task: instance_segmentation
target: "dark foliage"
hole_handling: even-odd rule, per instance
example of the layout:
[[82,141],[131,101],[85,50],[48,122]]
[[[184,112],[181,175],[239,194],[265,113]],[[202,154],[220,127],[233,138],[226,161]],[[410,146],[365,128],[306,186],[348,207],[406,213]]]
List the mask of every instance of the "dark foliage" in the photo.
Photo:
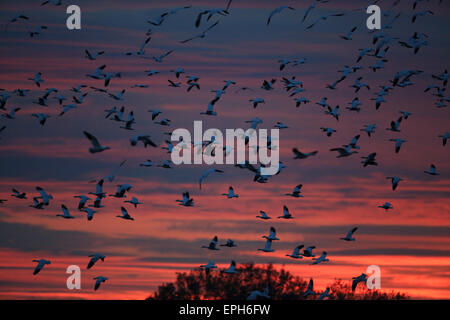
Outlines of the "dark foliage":
[[[245,300],[253,290],[257,290],[263,292],[268,286],[271,299],[280,300],[300,300],[305,299],[303,294],[307,287],[309,279],[306,281],[297,276],[293,276],[290,272],[283,269],[277,270],[270,264],[266,266],[257,266],[252,263],[246,263],[237,268],[238,274],[227,274],[222,271],[212,271],[207,274],[203,269],[196,269],[192,270],[188,273],[177,273],[177,277],[175,283],[164,283],[147,299],[166,300],[187,300],[210,299],[239,300]],[[351,281],[336,280],[333,284],[329,286],[332,299],[366,299],[370,300],[381,299],[408,299],[407,295],[400,293],[387,293],[376,290],[370,290],[361,283],[353,293],[351,289]],[[309,296],[308,299],[312,299],[317,298],[322,291],[318,291],[316,296]]]

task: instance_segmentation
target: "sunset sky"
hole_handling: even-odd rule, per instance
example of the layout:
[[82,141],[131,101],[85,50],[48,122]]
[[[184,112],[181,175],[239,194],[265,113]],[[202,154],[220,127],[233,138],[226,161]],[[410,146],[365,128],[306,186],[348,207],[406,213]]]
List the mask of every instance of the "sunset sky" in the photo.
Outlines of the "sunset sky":
[[[442,86],[442,81],[431,78],[449,68],[450,44],[450,4],[446,1],[420,1],[414,12],[411,1],[402,1],[390,10],[393,1],[379,0],[384,26],[401,12],[391,29],[384,30],[391,38],[384,69],[374,72],[368,68],[379,59],[367,55],[357,64],[358,49],[375,47],[366,25],[368,1],[336,0],[317,5],[303,24],[301,20],[311,1],[277,1],[233,0],[228,15],[213,17],[198,28],[193,25],[199,12],[213,8],[224,9],[228,1],[98,0],[63,1],[63,6],[42,5],[40,0],[6,1],[0,2],[0,87],[10,94],[2,114],[20,106],[15,120],[0,117],[0,158],[0,199],[8,199],[0,208],[0,299],[145,299],[158,285],[175,279],[176,273],[196,268],[210,260],[225,269],[233,258],[237,263],[272,263],[308,280],[312,277],[319,292],[336,279],[350,281],[372,265],[380,266],[382,291],[401,291],[416,299],[450,299],[450,141],[445,147],[438,136],[450,131],[449,107],[437,108],[436,90],[424,91],[431,84]],[[199,191],[198,180],[208,165],[180,165],[171,170],[155,167],[171,157],[164,148],[165,133],[180,127],[193,131],[194,120],[202,120],[204,129],[249,128],[247,121],[256,116],[264,121],[258,128],[271,129],[279,121],[290,127],[280,131],[280,159],[287,168],[264,184],[253,182],[253,173],[228,165],[213,165],[225,174],[211,174]],[[127,160],[112,183],[105,180],[104,191],[111,195],[121,183],[133,185],[126,199],[107,197],[91,222],[77,208],[78,200],[73,196],[95,191],[95,184],[89,181],[109,175],[123,160]],[[85,77],[103,64],[107,73],[121,72],[121,78],[114,78],[106,89],[114,94],[126,88],[123,101],[116,101],[105,94],[84,87],[84,102],[60,117],[62,108],[54,97],[63,94],[67,99],[63,104],[73,103],[71,88],[83,84],[104,89],[103,81]],[[424,72],[411,78],[413,85],[391,90],[379,110],[374,109],[376,93],[403,69],[417,69]],[[316,255],[326,250],[330,262],[312,266],[310,257],[298,261],[287,257],[297,245],[314,246]],[[104,110],[125,105],[125,116],[133,110],[136,121],[134,132],[119,128],[124,124],[106,119]],[[294,98],[283,89],[281,77],[301,79],[305,92],[296,95],[311,100],[296,109]],[[82,270],[82,290],[66,289],[66,267],[78,264]],[[72,3],[81,7],[81,30],[66,29],[66,7]],[[329,150],[347,144],[360,133],[358,154],[339,159]],[[226,80],[236,81],[215,105],[216,117],[200,115]],[[38,185],[55,197],[43,211],[30,208]],[[397,43],[408,40],[416,31],[427,35],[427,43],[417,54]],[[93,155],[87,151],[91,145],[82,133],[87,130],[112,149]],[[221,244],[232,238],[239,247],[211,251],[200,248],[217,235]],[[159,147],[130,146],[129,139],[138,134],[149,134]],[[264,238],[272,225],[281,240],[273,243],[274,253],[263,253]],[[358,64],[363,67],[330,90],[325,87],[341,77],[337,71]],[[316,104],[324,96],[332,107],[341,105],[339,122]],[[193,5],[168,17],[160,27],[147,24],[169,9]],[[143,58],[124,54],[139,50],[149,28],[153,30]],[[400,123],[401,132],[387,131],[391,121],[400,118],[402,109],[412,113]],[[292,147],[305,152],[319,150],[317,155],[304,160],[293,160]],[[151,108],[163,111],[157,119],[170,118],[171,126],[160,126],[151,120]],[[107,258],[87,271],[88,254],[103,253]],[[198,34],[219,19],[220,23],[202,38],[183,44],[179,42]],[[278,60],[307,58],[305,65],[288,65],[280,72]],[[199,75],[200,90],[187,91],[186,76]],[[360,158],[376,151],[378,166],[363,167]],[[47,108],[34,103],[50,87],[60,91],[49,96]],[[176,202],[186,190],[194,200],[194,207],[182,207]],[[52,260],[38,275],[33,275],[35,258]],[[269,26],[265,25],[270,12],[283,4],[296,8],[274,15]],[[355,93],[350,87],[358,76],[371,87]],[[308,30],[304,29],[321,16],[333,13],[346,13],[341,17],[330,17]],[[356,96],[363,104],[359,113],[345,109]],[[338,240],[357,225],[356,242]],[[86,60],[84,50],[106,52],[94,61]],[[60,219],[61,203],[66,205],[75,219]],[[387,177],[395,175],[404,179],[394,192]],[[277,79],[271,92],[260,89],[263,80]],[[109,277],[97,292],[93,290],[95,276]],[[42,127],[32,113],[47,113],[51,116]],[[434,12],[411,23],[412,14],[428,9]],[[11,188],[27,193],[27,201],[11,197]],[[124,205],[135,221],[116,218]],[[285,196],[301,183],[303,198]],[[5,32],[5,23],[21,13],[31,18],[11,23]],[[43,25],[49,28],[31,39],[27,32]],[[29,79],[41,71],[44,81],[39,88]],[[367,124],[378,125],[371,137],[360,131]],[[407,140],[396,155],[392,137]],[[231,185],[239,196],[236,200],[223,197]],[[286,205],[295,219],[278,219]],[[144,203],[136,208],[124,201],[134,196]],[[351,42],[338,38],[357,26]],[[160,64],[150,58],[174,50]],[[261,209],[274,219],[265,221],[255,218]],[[331,127],[338,131],[328,138],[319,127]],[[433,162],[437,166],[438,177],[425,174]],[[265,102],[254,109],[248,99],[264,98]],[[18,88],[30,90],[24,98],[11,93]],[[182,66],[186,72],[177,80],[172,70]],[[182,83],[181,88],[169,88],[167,79]],[[377,207],[389,201],[395,209],[387,211]],[[138,165],[150,158],[154,165],[148,168]],[[145,71],[155,69],[161,73],[149,77]],[[148,88],[131,88],[137,84],[148,84]],[[254,89],[235,93],[241,86]]]

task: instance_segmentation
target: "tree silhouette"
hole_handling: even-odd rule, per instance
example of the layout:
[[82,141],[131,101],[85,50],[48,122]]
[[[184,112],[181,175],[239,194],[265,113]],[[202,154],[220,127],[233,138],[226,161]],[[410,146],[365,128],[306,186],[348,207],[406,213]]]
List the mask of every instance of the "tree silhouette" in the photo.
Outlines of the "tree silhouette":
[[[293,276],[290,272],[283,269],[276,270],[271,263],[265,266],[257,266],[252,263],[246,263],[237,268],[238,274],[227,274],[222,271],[214,271],[206,272],[202,269],[194,269],[189,272],[177,273],[176,281],[173,283],[164,283],[152,294],[146,299],[165,300],[197,300],[201,299],[246,300],[250,293],[255,290],[262,292],[268,287],[270,299],[279,300],[292,300],[315,299],[320,295],[321,291],[317,292],[316,296],[303,297],[309,282],[297,276]],[[370,290],[361,283],[353,293],[351,287],[351,282],[345,282],[341,280],[336,280],[330,287],[331,299],[365,299],[370,300],[381,299],[385,300],[398,299],[408,299],[407,295],[400,293],[386,293],[379,290]]]

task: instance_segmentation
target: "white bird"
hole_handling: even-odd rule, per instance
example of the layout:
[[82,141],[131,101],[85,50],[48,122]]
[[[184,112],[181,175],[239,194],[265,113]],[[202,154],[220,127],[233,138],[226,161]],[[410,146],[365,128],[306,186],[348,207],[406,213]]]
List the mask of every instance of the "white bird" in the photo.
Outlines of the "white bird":
[[46,123],[47,119],[51,116],[50,115],[43,113],[33,113],[32,116],[37,118],[38,119],[41,126],[42,126]]
[[139,201],[136,197],[133,196],[131,200],[125,200],[124,202],[128,203],[133,204],[136,209],[137,207],[137,205],[142,204],[143,204],[143,203]]
[[[369,66],[370,70],[371,68],[373,72],[377,72],[377,70],[384,69],[384,62],[388,60],[380,59],[374,64]],[[379,100],[380,98],[380,103],[383,102],[387,102],[381,97],[383,96],[378,95]],[[374,100],[373,98],[372,100]]]
[[69,210],[67,208],[63,203],[61,206],[63,213],[64,214],[59,214],[55,215],[58,216],[62,217],[66,219],[74,219],[75,217],[71,215],[70,214]]
[[347,103],[351,105],[350,107],[346,107],[349,111],[353,111],[360,112],[361,110],[360,106],[362,105],[362,104],[357,97],[352,100],[354,101]]
[[89,192],[89,194],[92,194],[100,198],[102,198],[106,197],[106,195],[103,191],[103,185],[104,181],[102,178],[96,185],[96,191],[94,192]]
[[185,71],[182,67],[181,67],[179,67],[177,68],[169,71],[175,73],[177,79],[178,78],[179,78],[180,75],[186,72]]
[[75,104],[67,104],[69,105],[65,105],[64,104],[63,109],[59,115],[60,116],[61,116],[68,112],[69,110],[77,108],[77,105]]
[[316,294],[313,289],[313,279],[311,278],[309,282],[306,290],[303,295],[305,297],[310,296],[308,295],[313,295],[315,296]]
[[267,239],[270,240],[280,240],[280,239],[276,237],[276,229],[273,227],[271,227],[269,232],[269,236],[262,236],[262,237]]
[[176,13],[181,10],[183,10],[191,8],[192,6],[188,5],[190,6],[186,6],[175,8],[174,8],[161,14],[160,16],[155,19],[155,21],[148,20],[146,21],[154,26],[161,26],[167,17]]
[[145,48],[147,44],[148,44],[151,39],[150,35],[149,37],[147,37],[141,45],[138,51],[130,52],[126,52],[125,54],[129,56],[134,55],[140,56],[144,56],[145,54]]
[[122,99],[123,101],[123,94],[124,94],[126,90],[124,88],[123,90],[116,94],[110,93],[108,93],[109,96],[115,100],[121,101]]
[[300,98],[295,99],[296,103],[296,107],[299,107],[302,103],[306,104],[310,102],[310,100],[308,100],[308,99],[304,97],[300,97]]
[[152,120],[154,120],[158,115],[162,113],[160,110],[156,109],[152,110],[149,110],[147,111],[152,113]]
[[431,10],[425,10],[415,13],[414,14],[412,18],[412,23],[414,23],[419,16],[425,16],[427,14],[435,15],[434,14]]
[[265,103],[265,100],[261,98],[254,98],[256,99],[251,99],[248,101],[252,102],[254,108],[256,108],[258,104],[263,103]]
[[236,274],[239,272],[236,269],[236,262],[233,260],[232,260],[230,265],[226,271],[224,271],[225,273],[230,274]]
[[396,176],[389,176],[391,177],[386,177],[386,179],[390,179],[392,184],[392,190],[395,191],[400,181],[403,181],[403,179]]
[[239,196],[239,195],[234,193],[234,191],[233,187],[230,186],[228,192],[229,193],[223,193],[221,194],[227,196],[228,199],[233,198],[238,198]]
[[19,107],[17,108],[13,109],[9,112],[11,113],[2,114],[2,116],[8,119],[12,119],[11,120],[15,119],[15,113],[20,110],[22,109]]
[[86,56],[87,59],[92,60],[92,61],[97,59],[98,56],[103,54],[105,53],[104,51],[100,51],[95,53],[90,53],[86,48],[85,52]]
[[62,4],[62,0],[48,0],[44,1],[42,4],[41,2],[41,6],[45,5],[49,3],[50,3],[55,6],[60,6]]
[[78,93],[81,93],[81,89],[86,87],[88,86],[81,84],[83,85],[79,85],[76,87],[72,87],[71,91]]
[[186,206],[193,206],[194,202],[193,204],[194,199],[190,197],[188,192],[183,192],[182,196],[182,200],[176,200],[176,202],[179,202],[179,205]]
[[41,210],[45,208],[42,206],[44,206],[43,202],[39,202],[37,197],[33,197],[33,204],[28,206],[36,209],[40,209]]
[[19,199],[27,199],[26,194],[25,192],[20,192],[17,190],[13,188],[12,190],[13,194],[11,196],[15,197]]
[[364,125],[364,128],[359,131],[361,131],[366,132],[369,137],[371,137],[371,134],[374,133],[375,128],[376,130],[376,125],[374,124],[370,124],[368,125]]
[[121,219],[128,220],[134,220],[134,218],[129,215],[127,211],[124,207],[121,207],[121,211],[122,215],[118,215],[115,217],[123,218]]
[[47,26],[43,25],[42,26],[38,26],[32,31],[30,31],[28,32],[30,37],[33,37],[41,34],[42,31],[48,29]]
[[163,62],[163,59],[171,53],[174,51],[172,50],[171,50],[167,52],[159,56],[160,57],[153,56],[153,58],[156,62],[161,63]]
[[360,282],[366,283],[368,278],[366,274],[362,273],[361,275],[357,277],[353,277],[352,280],[352,291],[356,291],[355,290],[357,286]]
[[360,137],[359,133],[358,135],[354,136],[348,145],[349,146],[353,149],[360,149],[360,146],[357,145],[358,140]]
[[[84,208],[81,210],[87,213],[87,220],[90,221],[93,219],[94,215],[97,211],[94,210],[90,208]],[[97,199],[99,199],[98,197]]]
[[199,90],[200,90],[200,85],[196,82],[191,82],[188,87],[187,90],[187,92],[191,91],[191,89],[195,87]]
[[209,169],[205,171],[204,171],[199,180],[199,189],[201,189],[202,183],[203,180],[207,178],[210,174],[216,172],[221,173],[225,172],[224,171],[217,169],[211,168],[213,169]]
[[289,210],[285,204],[283,207],[283,215],[278,217],[278,218],[287,219],[293,219],[293,217],[289,212]]
[[211,241],[208,246],[201,246],[201,248],[205,248],[211,250],[219,250],[221,249],[217,248],[218,237],[216,235]]
[[405,120],[409,119],[408,118],[411,114],[410,112],[406,111],[399,111],[402,115]]
[[315,250],[315,246],[310,246],[303,250],[303,254],[301,254],[305,257],[315,257],[315,256],[312,251],[313,251],[314,248]]
[[294,159],[305,159],[311,156],[317,155],[318,151],[313,151],[308,153],[304,153],[300,151],[296,148],[293,148],[292,150],[295,156]]
[[160,73],[160,71],[154,70],[145,70],[145,71],[147,74],[147,76],[152,76]]
[[341,240],[348,241],[355,241],[355,238],[352,237],[354,233],[358,228],[359,227],[354,227],[354,228],[350,230],[344,238],[340,238]]
[[110,149],[110,147],[106,146],[102,146],[99,142],[97,138],[91,134],[85,131],[83,131],[84,135],[88,138],[92,145],[92,147],[88,149],[90,153],[96,153],[104,151]]
[[230,248],[233,247],[237,247],[237,244],[231,239],[227,239],[227,242],[224,244],[219,245],[221,246],[230,247]]
[[[104,82],[104,86],[107,87],[112,79],[115,78],[121,78],[121,73],[119,72],[112,73],[106,72],[103,73]],[[123,93],[120,93],[115,97],[112,95],[108,93],[111,97],[117,100],[122,100],[121,95],[123,95]],[[106,89],[104,89],[101,91],[107,93]],[[144,86],[145,88],[145,85]]]
[[407,140],[399,139],[390,139],[389,141],[395,142],[395,153],[398,153],[399,152],[401,147],[404,142],[407,142]]
[[145,148],[149,145],[153,147],[157,147],[157,145],[150,139],[150,135],[137,135],[132,138],[130,138],[130,142],[132,146],[136,146],[139,141],[143,141],[141,142],[143,143]]
[[[5,110],[6,110],[5,106],[7,101],[11,96],[9,93],[5,93],[3,92],[0,96],[0,109]],[[19,97],[20,96],[25,96],[25,94],[20,95],[18,92]],[[19,90],[23,90],[21,89],[16,89]]]
[[280,6],[272,11],[269,16],[267,20],[266,26],[267,25],[269,25],[273,16],[281,12],[285,9],[295,10],[295,8],[288,6]]
[[118,185],[115,194],[110,194],[109,196],[115,197],[118,198],[122,198],[126,197],[125,193],[130,191],[132,188],[133,187],[129,184],[125,183],[124,184]]
[[446,69],[444,72],[437,75],[432,75],[433,78],[438,80],[443,81],[443,85],[446,86],[447,86],[448,80],[450,79],[450,75]]
[[326,127],[321,127],[320,129],[324,132],[326,133],[327,137],[330,137],[334,132],[335,134],[336,130],[332,128]]
[[274,89],[273,85],[276,81],[276,79],[271,79],[270,81],[264,80],[262,85],[261,88],[265,90],[269,91]]
[[391,121],[391,124],[390,128],[386,128],[386,130],[388,130],[396,132],[400,132],[399,126],[400,128],[400,124],[402,121],[403,117],[401,117],[396,120],[398,121]]
[[445,146],[447,142],[448,139],[450,139],[450,134],[449,132],[445,132],[447,133],[437,136],[440,138],[442,138],[442,142],[443,146]]
[[180,41],[180,43],[186,43],[193,40],[198,38],[201,39],[205,38],[206,37],[206,33],[213,28],[220,22],[218,21],[215,22],[215,23],[210,26],[202,32],[199,34],[187,39]]
[[258,215],[255,217],[265,220],[271,219],[272,218],[268,216],[264,211],[260,211],[260,215],[258,217]]
[[206,274],[210,274],[209,273],[211,269],[216,269],[217,267],[214,262],[210,261],[209,260],[208,264],[204,265],[200,265],[200,268],[204,268],[206,273]]
[[347,157],[353,154],[358,153],[357,151],[351,151],[351,149],[352,149],[350,145],[344,145],[343,148],[334,148],[329,150],[332,151],[337,151],[338,153],[337,159],[338,158]]
[[317,1],[311,5],[307,8],[302,19],[302,23],[304,22],[307,17],[315,7],[319,4],[327,3],[328,1],[329,0],[324,0],[320,1],[321,0]]
[[9,25],[9,24],[19,21],[19,19],[25,20],[29,20],[29,17],[22,14],[20,14],[16,16],[12,18],[11,18],[5,26],[5,31],[7,31],[7,29]]
[[181,82],[178,82],[176,83],[169,79],[167,80],[169,83],[169,87],[178,88],[181,86]]
[[327,297],[329,298],[333,298],[333,297],[330,293],[330,288],[326,288],[326,290],[319,296],[318,300],[322,300]]
[[[103,79],[104,77],[103,70],[106,66],[107,65],[103,65],[99,67],[93,72],[95,73],[87,74],[86,75],[86,76],[96,80]],[[78,86],[80,87],[74,88],[73,88],[75,92],[80,92],[80,89],[84,86],[82,85]],[[85,85],[84,87],[86,87]]]
[[318,105],[322,107],[323,108],[327,108],[331,106],[326,102],[328,98],[326,97],[322,97],[321,101],[316,103]]
[[263,123],[263,121],[257,117],[256,117],[251,120],[244,121],[247,123],[251,123],[251,129],[256,130],[256,129],[258,125]]
[[285,59],[287,58],[278,60],[279,64],[280,62],[279,70],[282,71],[286,66],[292,62],[290,59]]
[[342,16],[345,14],[343,13],[338,13],[336,14],[330,14],[322,16],[313,23],[310,25],[306,27],[306,29],[310,29],[316,25],[319,21],[324,20],[324,21],[328,19],[329,17]]
[[49,266],[51,263],[51,261],[44,259],[41,259],[37,260],[33,260],[33,262],[37,262],[38,263],[34,270],[33,275],[35,275],[39,273],[44,267],[44,266],[48,264]]
[[99,289],[101,283],[102,283],[109,279],[107,277],[99,276],[97,277],[95,277],[92,279],[96,280],[94,287],[94,290],[98,290],[98,287]]
[[277,122],[275,126],[274,124],[274,127],[280,129],[285,129],[289,128],[288,126],[280,122]]
[[53,199],[53,196],[50,194],[46,193],[46,191],[42,188],[38,186],[37,185],[36,189],[40,194],[40,196],[36,198],[41,198],[44,205],[48,206],[51,199]]
[[[218,14],[224,16],[229,14],[228,9],[206,9],[208,10],[201,11],[197,16],[195,23],[195,27],[198,28],[200,25],[202,18],[205,14],[205,17],[207,14],[207,18],[206,21],[209,21],[214,15]],[[232,2],[230,1],[227,3],[229,4]]]
[[376,110],[378,110],[381,105],[381,103],[383,103],[387,102],[384,98],[383,96],[378,95],[377,98],[371,98],[371,100],[375,100],[376,104],[375,102]]
[[91,258],[87,266],[87,269],[89,269],[93,267],[97,261],[102,260],[100,261],[104,261],[105,257],[104,255],[100,254],[93,254],[88,256],[91,257]]
[[428,171],[424,171],[424,173],[426,173],[430,175],[437,176],[435,175],[439,175],[439,173],[437,173],[436,168],[436,167],[433,163],[432,165],[431,163],[430,168]]
[[200,114],[205,115],[209,115],[216,116],[217,114],[218,113],[214,111],[214,103],[212,102],[210,102],[207,107],[207,110],[204,112],[200,112]]
[[171,141],[167,140],[165,140],[165,142],[167,145],[167,147],[162,147],[162,149],[164,149],[168,151],[167,153],[172,153],[174,147]]
[[170,124],[171,120],[166,118],[165,118],[161,119],[161,120],[157,122],[153,122],[156,124],[158,124],[164,126],[170,126]]
[[333,116],[338,122],[339,120],[339,115],[340,117],[339,110],[339,105],[336,106],[336,107],[332,109],[331,106],[330,108],[329,106],[327,111],[325,111],[325,114]]
[[249,297],[248,295],[247,300],[255,300],[263,298],[264,299],[270,299],[269,292],[269,287],[265,287],[267,288],[262,292],[258,290],[251,291]]
[[[98,197],[94,200],[94,203],[88,206],[90,207],[99,208],[103,208],[104,206],[102,204],[102,198]],[[89,218],[88,220],[90,220]]]
[[290,193],[284,194],[286,195],[298,198],[299,197],[303,197],[303,195],[301,195],[301,189],[303,185],[302,184],[298,184],[300,185],[295,186],[292,193],[288,194]]
[[370,153],[369,155],[365,157],[360,157],[363,159],[365,159],[361,162],[363,165],[363,167],[365,167],[369,165],[377,166],[379,164],[376,161],[375,156],[376,158],[376,153]]
[[304,246],[305,245],[300,245],[296,247],[295,247],[292,253],[293,254],[287,254],[285,255],[294,259],[301,259],[303,258],[301,254],[300,255],[300,251]]
[[272,240],[268,238],[269,239],[266,239],[265,247],[262,249],[257,249],[258,251],[269,252],[274,252],[275,250],[271,248],[272,242]]
[[393,206],[388,202],[386,202],[382,205],[377,207],[385,209],[387,211],[394,208],[393,207]]
[[352,37],[352,34],[356,31],[357,27],[356,26],[354,27],[345,35],[340,35],[339,37],[345,40],[352,40],[351,35]]
[[330,260],[326,258],[327,254],[327,252],[323,251],[320,257],[318,258],[314,258],[311,260],[316,260],[312,263],[313,265],[318,264],[323,262],[327,262]]

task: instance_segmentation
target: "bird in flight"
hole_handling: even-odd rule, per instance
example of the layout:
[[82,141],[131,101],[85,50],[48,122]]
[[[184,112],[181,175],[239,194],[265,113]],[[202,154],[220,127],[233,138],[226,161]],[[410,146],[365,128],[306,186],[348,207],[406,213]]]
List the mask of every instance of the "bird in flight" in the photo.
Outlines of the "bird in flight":
[[354,228],[350,230],[344,238],[340,238],[341,240],[348,241],[355,241],[355,237],[354,239],[353,237],[354,232],[358,229],[358,227],[354,227]]
[[266,25],[268,26],[270,24],[271,20],[275,14],[278,14],[282,12],[283,10],[288,9],[294,11],[296,9],[290,6],[281,6],[271,11],[271,12],[267,20]]
[[46,265],[50,265],[51,263],[51,261],[44,259],[41,259],[37,260],[33,260],[33,262],[37,262],[37,266],[35,268],[33,272],[33,275],[35,275],[39,273],[44,267]]
[[102,152],[106,150],[110,149],[110,147],[101,145],[96,137],[86,131],[83,131],[84,135],[88,138],[92,145],[93,146],[89,148],[89,152],[93,154],[96,153]]

